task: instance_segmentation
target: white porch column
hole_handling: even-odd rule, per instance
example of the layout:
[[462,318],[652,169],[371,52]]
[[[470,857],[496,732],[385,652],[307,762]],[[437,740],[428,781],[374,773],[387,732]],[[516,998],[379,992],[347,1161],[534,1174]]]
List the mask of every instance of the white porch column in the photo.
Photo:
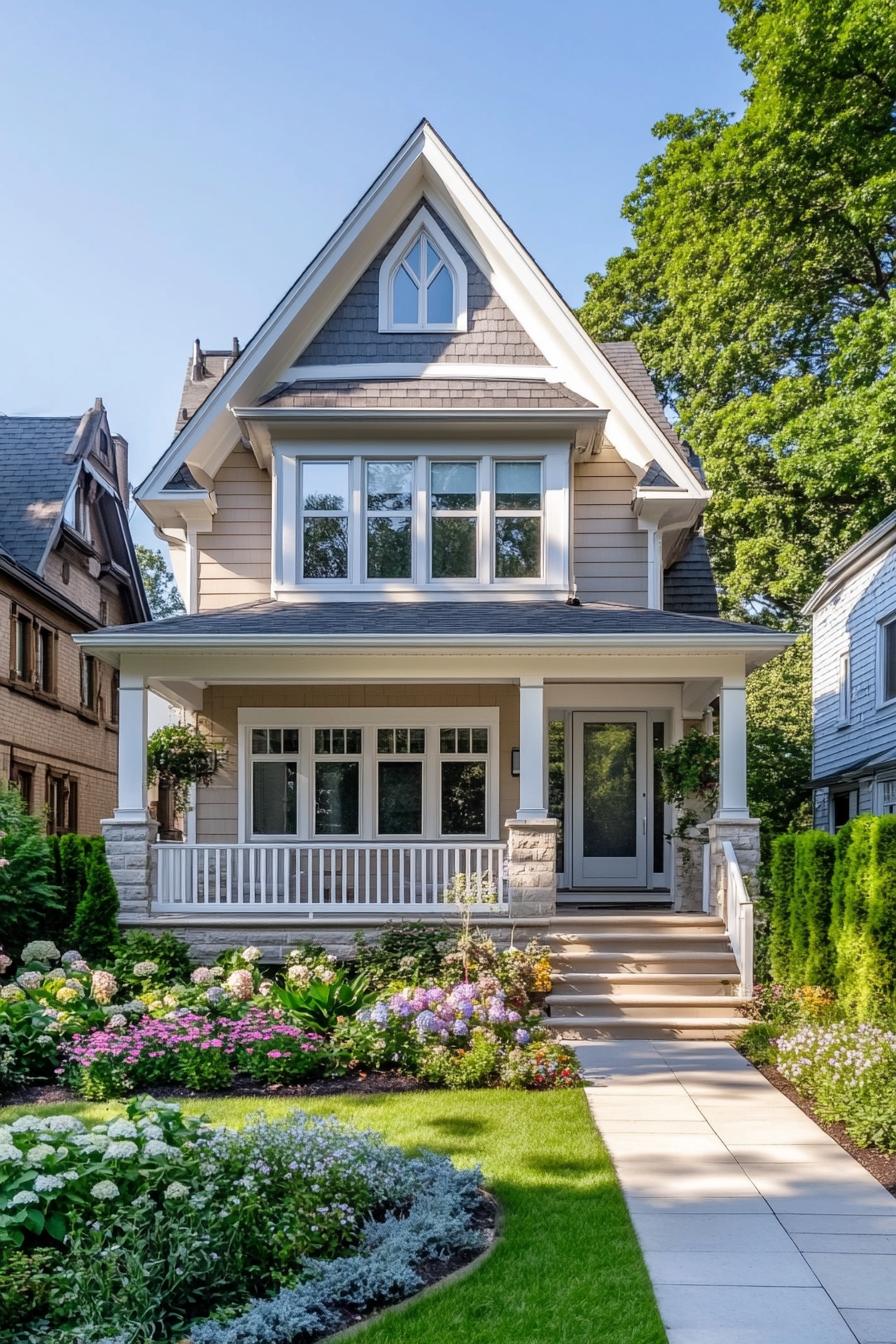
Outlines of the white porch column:
[[119,681],[118,793],[118,799],[114,814],[114,821],[144,823],[150,819],[147,804],[147,690],[142,673],[127,672],[122,668]]
[[547,818],[545,791],[545,768],[544,745],[545,738],[543,677],[522,677],[519,684],[520,736],[520,785],[519,806],[516,814],[517,820],[543,820]]
[[745,676],[724,676],[720,696],[719,734],[720,744],[719,797],[717,816],[721,819],[739,820],[749,817],[747,798],[747,753]]

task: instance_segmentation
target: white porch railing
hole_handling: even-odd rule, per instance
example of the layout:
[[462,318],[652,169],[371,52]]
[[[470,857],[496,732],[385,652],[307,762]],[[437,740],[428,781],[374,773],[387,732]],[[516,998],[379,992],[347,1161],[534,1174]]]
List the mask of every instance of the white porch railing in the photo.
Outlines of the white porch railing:
[[446,910],[443,894],[456,875],[477,876],[497,893],[497,903],[474,906],[479,913],[506,911],[505,844],[461,845],[445,843],[393,844],[385,842],[348,844],[312,843],[292,844],[241,844],[225,845],[164,843],[154,846],[157,857],[155,910],[184,913],[199,910],[294,914],[384,911],[421,913]]
[[[722,841],[722,862],[719,868],[719,882],[715,892],[708,892],[711,911],[723,918],[740,974],[740,991],[743,996],[751,996],[753,989],[753,903],[745,884],[743,875],[733,845],[728,841]],[[707,853],[707,890],[712,877],[712,871]]]

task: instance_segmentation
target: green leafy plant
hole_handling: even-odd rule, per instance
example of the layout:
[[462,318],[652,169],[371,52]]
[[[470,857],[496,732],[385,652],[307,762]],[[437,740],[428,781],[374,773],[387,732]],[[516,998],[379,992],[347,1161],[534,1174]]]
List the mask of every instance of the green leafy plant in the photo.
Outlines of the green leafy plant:
[[678,815],[672,834],[682,840],[697,838],[693,829],[704,817],[693,806],[693,800],[699,800],[704,815],[714,812],[718,799],[719,777],[719,745],[717,736],[705,734],[700,728],[692,728],[679,742],[657,752],[663,798],[676,807]]
[[312,1030],[325,1031],[332,1029],[340,1018],[352,1016],[373,1002],[376,996],[376,991],[367,975],[362,973],[350,978],[344,970],[334,970],[329,980],[313,980],[303,986],[272,984],[269,999],[282,1009],[288,1019],[298,1025]]
[[119,899],[114,880],[105,857],[105,849],[101,840],[94,848],[90,860],[85,893],[77,908],[71,934],[73,943],[88,961],[101,964],[113,958],[120,939],[118,924]]
[[38,818],[29,814],[17,789],[0,784],[0,946],[14,954],[31,938],[42,935],[58,921],[63,902],[52,882],[53,875],[51,853]]
[[453,1090],[483,1087],[492,1082],[497,1072],[500,1053],[500,1044],[481,1029],[475,1029],[471,1034],[468,1048],[454,1051],[442,1044],[430,1045],[422,1053],[419,1069],[420,1075],[424,1081]]
[[[137,990],[142,987],[148,980],[164,984],[188,983],[192,965],[189,948],[185,942],[169,929],[158,935],[148,930],[134,929],[127,932],[115,950],[115,957],[111,968],[121,987]],[[147,964],[155,964],[157,971],[150,975],[133,973],[135,966],[143,966]]]
[[182,814],[189,810],[189,788],[196,783],[209,784],[216,768],[215,758],[208,741],[199,731],[184,725],[167,725],[156,730],[149,738],[147,745],[147,779],[150,784],[161,778],[172,788],[176,812]]
[[383,929],[376,942],[368,943],[360,932],[355,934],[356,962],[359,971],[365,972],[376,989],[384,989],[393,984],[416,985],[436,980],[440,977],[445,955],[456,945],[456,933],[417,921],[392,921]]

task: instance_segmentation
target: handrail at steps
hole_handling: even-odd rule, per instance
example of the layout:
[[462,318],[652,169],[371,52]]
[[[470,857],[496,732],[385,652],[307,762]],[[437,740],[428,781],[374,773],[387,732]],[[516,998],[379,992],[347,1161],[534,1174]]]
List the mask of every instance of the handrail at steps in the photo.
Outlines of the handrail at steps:
[[753,990],[754,917],[753,902],[747,889],[736,853],[730,841],[722,841],[724,905],[719,913],[723,915],[727,932],[737,963],[740,974],[740,991],[742,996],[751,997]]

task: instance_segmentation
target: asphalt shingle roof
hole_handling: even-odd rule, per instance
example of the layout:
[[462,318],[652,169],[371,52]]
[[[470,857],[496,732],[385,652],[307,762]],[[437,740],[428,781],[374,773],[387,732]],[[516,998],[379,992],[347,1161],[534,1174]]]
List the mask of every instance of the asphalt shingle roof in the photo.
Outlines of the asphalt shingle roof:
[[592,403],[559,383],[536,379],[441,378],[435,376],[426,378],[403,378],[299,380],[289,385],[281,384],[261,399],[260,404],[275,407],[417,408],[432,409],[456,407],[521,409],[594,407]]
[[103,632],[104,636],[149,631],[155,636],[173,635],[186,641],[192,636],[387,635],[455,635],[462,646],[464,634],[504,636],[555,635],[559,638],[582,635],[661,634],[743,635],[745,640],[768,631],[761,626],[644,608],[592,603],[570,606],[563,601],[411,602],[326,602],[300,603],[265,600],[239,607],[174,617],[144,625],[111,627]]
[[49,538],[58,520],[66,494],[78,465],[75,459],[66,459],[82,417],[0,417],[0,545],[22,567],[37,574]]
[[689,461],[688,450],[679,439],[666,415],[649,372],[633,342],[629,341],[598,342],[598,348],[636,397],[671,445],[685,461]]

